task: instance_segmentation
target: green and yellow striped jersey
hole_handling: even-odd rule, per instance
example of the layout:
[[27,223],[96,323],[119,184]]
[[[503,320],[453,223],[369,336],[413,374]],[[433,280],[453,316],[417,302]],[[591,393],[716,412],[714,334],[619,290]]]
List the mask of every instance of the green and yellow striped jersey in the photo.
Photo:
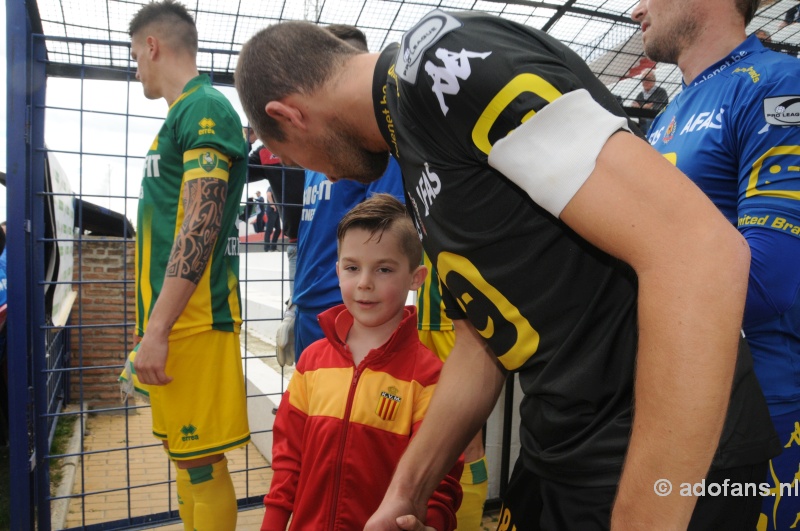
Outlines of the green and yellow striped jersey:
[[423,252],[423,264],[428,268],[428,274],[424,282],[417,290],[418,330],[446,331],[455,329],[452,320],[445,315],[445,307],[442,297],[441,282],[435,268],[431,262],[427,254]]
[[226,181],[228,186],[220,233],[205,270],[192,297],[172,329],[171,338],[183,337],[209,329],[238,332],[241,324],[241,308],[238,282],[239,270],[237,212],[246,178],[247,148],[239,116],[225,96],[211,86],[208,76],[200,75],[189,81],[180,97],[170,106],[167,117],[146,156],[138,207],[136,246],[136,287],[137,333],[142,336],[147,328],[148,320],[163,285],[165,274],[175,239],[184,220],[183,201],[184,183],[191,179],[212,177]]

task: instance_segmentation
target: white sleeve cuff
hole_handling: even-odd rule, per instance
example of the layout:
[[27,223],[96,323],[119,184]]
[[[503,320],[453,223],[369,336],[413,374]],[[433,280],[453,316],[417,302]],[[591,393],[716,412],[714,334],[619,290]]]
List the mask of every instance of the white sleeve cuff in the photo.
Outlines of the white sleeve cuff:
[[608,139],[621,128],[630,131],[625,118],[614,115],[597,103],[585,89],[579,89],[559,97],[494,145],[488,157],[488,163],[521,188],[539,205],[557,217],[593,171],[599,154]]

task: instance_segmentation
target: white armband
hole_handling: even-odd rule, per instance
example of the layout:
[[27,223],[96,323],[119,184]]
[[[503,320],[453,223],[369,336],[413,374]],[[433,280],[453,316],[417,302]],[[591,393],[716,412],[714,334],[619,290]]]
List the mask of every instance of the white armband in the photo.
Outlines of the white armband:
[[597,103],[584,88],[559,97],[494,145],[487,159],[490,165],[520,187],[539,205],[557,217],[593,171],[599,154],[608,139],[621,128],[630,131],[625,118],[614,115]]

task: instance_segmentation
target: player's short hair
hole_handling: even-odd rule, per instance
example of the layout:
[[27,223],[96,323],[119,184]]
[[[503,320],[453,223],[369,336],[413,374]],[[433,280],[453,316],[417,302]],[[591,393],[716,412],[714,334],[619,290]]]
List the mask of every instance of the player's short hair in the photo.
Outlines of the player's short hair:
[[184,5],[173,0],[164,0],[157,2],[152,1],[141,8],[131,20],[129,24],[129,32],[130,38],[146,29],[155,32],[161,39],[167,39],[173,46],[182,48],[193,55],[197,55],[198,45],[198,33],[194,20]]
[[737,10],[743,17],[745,22],[745,26],[749,24],[752,20],[762,0],[736,0],[736,6]]
[[346,60],[360,52],[324,29],[308,22],[292,21],[273,25],[259,31],[242,47],[234,75],[235,85],[245,113],[251,126],[261,140],[285,140],[285,136],[278,123],[266,114],[265,107],[271,101],[278,101],[294,93],[310,95],[327,82]]
[[364,52],[368,52],[368,45],[366,37],[364,33],[356,27],[344,24],[330,24],[324,28],[338,38]]
[[404,255],[408,257],[410,270],[416,269],[422,261],[422,248],[418,234],[404,205],[392,195],[378,192],[353,208],[343,217],[338,226],[337,233],[337,241],[339,249],[347,232],[353,229],[362,229],[369,232],[371,236],[379,241],[384,232],[390,230],[397,235]]

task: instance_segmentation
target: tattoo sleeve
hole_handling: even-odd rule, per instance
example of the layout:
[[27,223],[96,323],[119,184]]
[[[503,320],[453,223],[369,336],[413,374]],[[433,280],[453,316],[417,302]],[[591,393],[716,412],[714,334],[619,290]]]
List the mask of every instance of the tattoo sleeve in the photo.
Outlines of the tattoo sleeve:
[[185,181],[183,198],[184,220],[177,236],[167,268],[166,276],[186,279],[196,284],[199,283],[220,233],[223,211],[227,195],[227,183],[220,179],[212,178],[198,178]]

